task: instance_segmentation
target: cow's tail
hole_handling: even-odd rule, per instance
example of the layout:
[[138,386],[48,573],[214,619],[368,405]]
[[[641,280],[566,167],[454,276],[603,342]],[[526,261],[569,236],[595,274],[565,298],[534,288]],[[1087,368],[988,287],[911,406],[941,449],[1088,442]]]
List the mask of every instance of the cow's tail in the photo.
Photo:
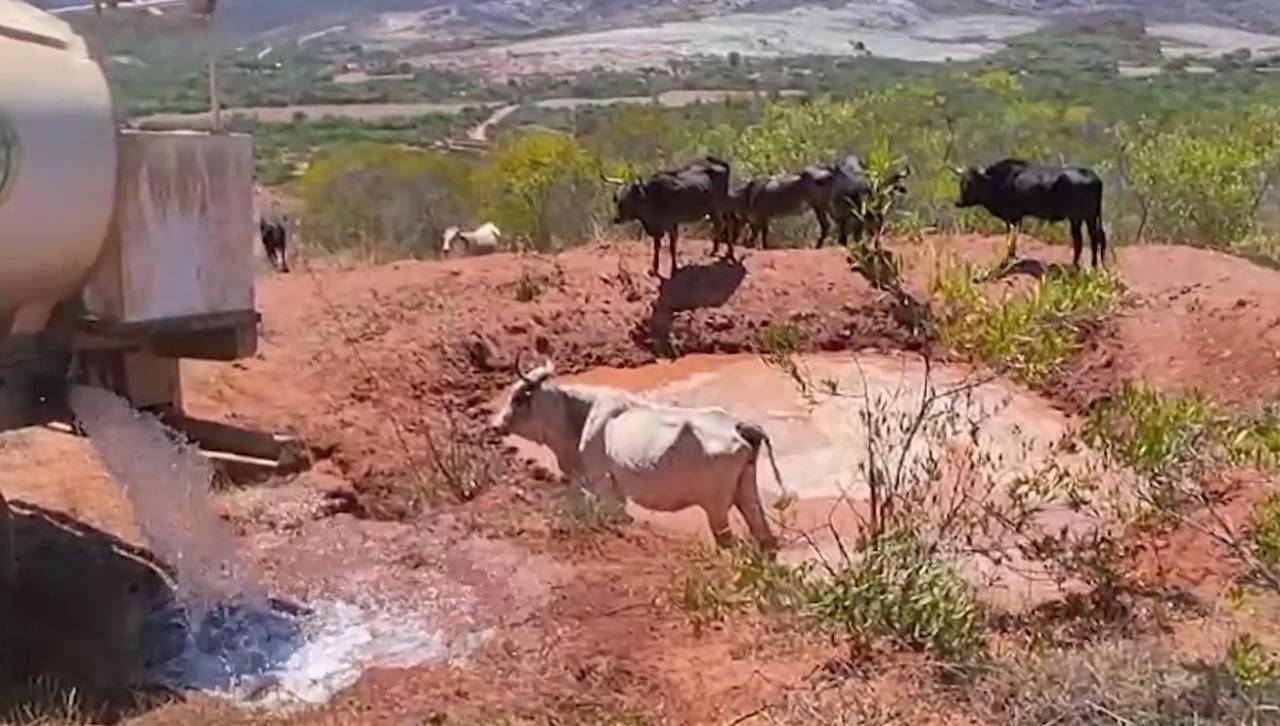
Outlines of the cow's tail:
[[779,468],[777,464],[771,439],[763,429],[756,425],[744,422],[739,422],[736,427],[737,431],[752,447],[757,457],[762,444],[765,448],[772,471],[779,486],[785,494],[787,490],[783,482]]

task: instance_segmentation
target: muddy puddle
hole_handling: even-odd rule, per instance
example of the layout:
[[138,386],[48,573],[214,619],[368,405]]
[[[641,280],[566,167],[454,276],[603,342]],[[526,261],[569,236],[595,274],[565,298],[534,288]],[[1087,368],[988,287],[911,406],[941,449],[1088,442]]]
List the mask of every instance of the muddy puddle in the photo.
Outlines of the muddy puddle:
[[[966,368],[932,366],[928,373],[920,359],[909,356],[824,354],[797,358],[802,377],[812,384],[805,393],[792,376],[754,356],[695,356],[633,369],[598,369],[560,380],[564,382],[621,388],[661,403],[685,406],[718,406],[764,427],[774,443],[781,482],[766,465],[759,466],[758,480],[767,508],[789,495],[797,500],[783,511],[770,513],[785,542],[781,556],[786,561],[838,560],[841,543],[852,542],[865,521],[869,492],[866,480],[868,425],[884,430],[879,455],[906,449],[908,460],[921,462],[931,454],[952,471],[941,477],[978,477],[995,483],[992,498],[1007,497],[1008,488],[1021,478],[1037,474],[1051,459],[1064,461],[1060,443],[1069,438],[1073,421],[1039,397],[1003,380],[980,380]],[[949,413],[981,457],[938,452],[939,443],[917,439],[907,448],[903,425],[920,406],[926,380],[934,392],[964,390],[934,410]],[[980,560],[965,563],[995,597],[1013,604],[1035,601],[1059,591],[1044,575],[1015,558],[999,570]],[[629,511],[638,523],[711,542],[705,518],[697,508],[675,513],[651,512],[629,503]],[[1041,516],[1042,524],[1056,529],[1088,527],[1092,524],[1068,511],[1048,511]],[[554,470],[554,458],[542,447],[511,439],[523,454]],[[1079,466],[1091,465],[1092,455],[1078,449],[1066,459]],[[734,512],[736,530],[745,536],[746,528]],[[869,421],[863,414],[869,410],[876,412]]]

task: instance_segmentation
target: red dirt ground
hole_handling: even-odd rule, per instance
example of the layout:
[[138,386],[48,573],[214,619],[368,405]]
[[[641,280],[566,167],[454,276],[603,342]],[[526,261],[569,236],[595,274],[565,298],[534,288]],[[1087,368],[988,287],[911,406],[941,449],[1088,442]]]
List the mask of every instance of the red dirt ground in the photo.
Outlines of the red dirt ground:
[[[262,354],[243,365],[194,367],[186,398],[193,412],[269,427],[296,429],[335,461],[369,517],[414,516],[410,496],[415,469],[430,480],[426,436],[461,441],[472,456],[496,450],[479,427],[517,354],[550,353],[565,373],[596,366],[635,366],[666,352],[740,352],[754,349],[757,334],[773,321],[791,320],[804,332],[805,348],[827,350],[920,347],[894,321],[887,299],[851,273],[838,250],[750,252],[743,272],[726,266],[690,267],[661,289],[645,274],[647,247],[616,242],[579,248],[552,258],[504,256],[441,263],[409,261],[375,269],[305,271],[262,281],[260,305],[264,317]],[[467,505],[481,530],[570,561],[578,572],[574,584],[559,593],[548,623],[512,633],[471,671],[435,668],[372,674],[335,706],[380,719],[435,712],[587,715],[598,708],[665,715],[671,723],[721,723],[775,696],[836,652],[822,643],[797,658],[793,632],[773,644],[758,624],[696,636],[669,600],[685,547],[639,529],[582,542],[558,536],[543,514],[554,504],[554,489],[512,466],[509,452],[495,454],[494,472],[503,483]],[[1129,380],[1175,390],[1197,387],[1226,403],[1251,405],[1280,398],[1280,274],[1225,255],[1189,247],[1122,248],[1118,265],[1132,294],[1122,313],[1091,338],[1071,369],[1044,393],[1071,411]],[[975,261],[993,259],[1001,240],[968,237],[932,241],[933,246]],[[1196,543],[1183,535],[1171,541],[1195,581],[1221,579]],[[1024,243],[1023,254],[1049,263],[1068,260],[1063,248]],[[684,245],[686,263],[692,263],[705,248],[698,242]],[[663,309],[703,308],[671,315]]]
[[[371,673],[335,703],[301,720],[334,723],[446,723],[468,723],[502,714],[544,723],[592,723],[595,718],[637,711],[671,724],[724,724],[777,698],[843,652],[827,641],[809,641],[771,620],[742,617],[698,634],[672,600],[690,543],[635,526],[613,534],[567,536],[554,515],[560,489],[523,465],[482,429],[494,396],[509,382],[515,356],[552,355],[563,372],[647,363],[663,354],[752,352],[760,332],[775,321],[793,321],[810,350],[918,349],[925,345],[896,324],[888,299],[851,272],[839,250],[748,252],[744,268],[709,264],[707,242],[683,244],[684,270],[662,287],[647,275],[648,245],[604,242],[549,257],[498,256],[445,262],[406,262],[365,269],[306,269],[260,279],[261,353],[236,364],[185,364],[184,396],[190,413],[268,429],[298,431],[324,463],[315,486],[346,491],[358,516],[428,522],[445,511],[460,515],[478,536],[505,539],[571,567],[574,574],[541,615],[502,630],[468,667],[431,667]],[[1131,379],[1175,391],[1196,386],[1226,403],[1248,405],[1280,399],[1280,274],[1222,254],[1179,246],[1120,249],[1117,263],[1132,294],[1123,311],[1091,338],[1068,372],[1042,392],[1066,410],[1075,410]],[[430,452],[433,444],[489,465],[493,482],[472,502],[442,492]],[[930,245],[974,261],[991,260],[1002,239],[964,237],[931,240]],[[1070,259],[1064,248],[1025,243],[1022,253],[1048,263]],[[922,708],[912,723],[970,723],[973,718]],[[1191,568],[1206,549],[1178,540],[1177,549]],[[912,691],[891,678],[885,691]],[[163,718],[183,719],[181,706]]]

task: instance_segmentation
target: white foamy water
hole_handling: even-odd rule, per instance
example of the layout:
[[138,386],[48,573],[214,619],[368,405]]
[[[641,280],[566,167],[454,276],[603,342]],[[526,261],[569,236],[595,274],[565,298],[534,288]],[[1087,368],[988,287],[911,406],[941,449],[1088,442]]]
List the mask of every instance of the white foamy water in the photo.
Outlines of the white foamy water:
[[153,417],[136,411],[114,394],[91,387],[75,387],[70,395],[71,406],[106,469],[126,494],[138,524],[152,551],[177,571],[173,602],[155,603],[146,641],[154,680],[180,690],[192,690],[268,706],[323,703],[339,691],[354,684],[371,666],[407,667],[451,656],[455,645],[470,650],[470,639],[451,643],[440,630],[430,628],[424,615],[380,600],[372,593],[361,594],[361,604],[327,599],[299,609],[269,600],[248,558],[240,555],[233,530],[217,516],[211,491],[213,469],[204,456]]
[[469,648],[469,643],[451,644],[442,633],[425,630],[414,622],[414,613],[360,606],[343,602],[317,603],[309,615],[297,618],[273,612],[230,609],[223,612],[204,628],[196,630],[185,652],[159,669],[158,679],[170,685],[267,707],[280,707],[325,703],[335,694],[357,682],[361,675],[371,667],[409,667],[448,658],[460,652],[454,646]]
[[261,600],[246,562],[237,556],[234,533],[217,515],[211,500],[212,467],[205,457],[152,416],[137,411],[116,395],[96,387],[78,386],[72,389],[69,403],[105,468],[125,493],[138,524],[154,553],[177,570],[176,590],[179,601],[198,619],[210,604],[235,598]]

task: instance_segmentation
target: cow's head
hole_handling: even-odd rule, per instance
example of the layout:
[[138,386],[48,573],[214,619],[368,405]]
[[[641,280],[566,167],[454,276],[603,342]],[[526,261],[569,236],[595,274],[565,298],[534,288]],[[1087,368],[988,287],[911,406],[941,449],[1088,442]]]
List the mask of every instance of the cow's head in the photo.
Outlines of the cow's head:
[[455,238],[458,236],[460,231],[458,227],[454,226],[446,229],[444,233],[441,249],[442,254],[447,255],[451,253]]
[[970,167],[963,169],[952,169],[959,181],[959,198],[956,203],[956,207],[961,208],[977,206],[982,204],[988,195],[988,190],[991,180],[985,169]]
[[644,198],[645,190],[644,186],[638,182],[633,182],[619,187],[614,194],[615,215],[613,221],[616,225],[641,219],[641,210]]
[[620,178],[606,176],[602,173],[601,177],[606,184],[614,187],[613,199],[615,210],[613,224],[619,224],[640,219],[640,207],[644,192],[644,186],[639,182],[634,180],[630,182]]
[[544,385],[554,374],[554,363],[549,359],[541,366],[527,373],[521,372],[518,357],[514,367],[518,379],[509,387],[504,403],[491,420],[491,427],[501,435],[513,434],[534,441],[543,442],[547,439],[549,427],[566,417],[562,396],[557,396]]

